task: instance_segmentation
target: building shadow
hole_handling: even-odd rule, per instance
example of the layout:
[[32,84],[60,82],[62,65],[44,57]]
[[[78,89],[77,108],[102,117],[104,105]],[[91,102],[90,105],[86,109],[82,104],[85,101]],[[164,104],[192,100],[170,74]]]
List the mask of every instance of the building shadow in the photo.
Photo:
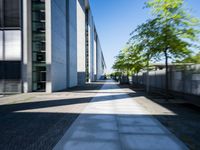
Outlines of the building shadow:
[[[5,150],[9,149],[16,150],[31,149],[44,150],[48,150],[52,149],[70,127],[79,115],[79,112],[75,113],[63,112],[53,112],[43,111],[41,113],[39,109],[66,106],[82,104],[103,102],[116,101],[123,99],[125,102],[127,98],[127,94],[117,93],[113,92],[110,96],[96,96],[95,101],[91,101],[92,97],[65,99],[46,100],[34,102],[26,102],[15,104],[0,105],[0,149]],[[185,104],[180,104],[160,103],[152,98],[148,97],[150,101],[156,102],[159,105],[173,112],[176,115],[160,114],[153,115],[147,114],[140,115],[124,114],[126,115],[118,114],[97,114],[93,113],[89,114],[81,114],[86,120],[91,119],[91,122],[94,122],[94,125],[82,122],[83,124],[80,129],[79,133],[83,132],[87,132],[88,134],[86,138],[81,137],[72,139],[76,142],[87,142],[94,137],[92,130],[98,129],[101,132],[97,132],[97,140],[101,143],[111,143],[116,138],[109,138],[109,135],[113,133],[115,130],[119,130],[118,128],[107,126],[106,125],[102,126],[101,123],[112,123],[116,116],[124,120],[123,125],[125,129],[123,133],[129,136],[135,135],[140,136],[142,135],[150,139],[154,135],[158,135],[162,137],[162,132],[155,130],[157,132],[152,132],[151,128],[158,128],[152,124],[153,125],[148,125],[147,130],[143,131],[140,130],[143,124],[138,123],[141,119],[139,118],[149,117],[155,117],[166,127],[187,144],[188,147],[192,149],[200,149],[199,140],[200,142],[200,112],[198,108],[189,107]],[[135,98],[144,96],[146,95],[141,90],[128,93],[131,97]],[[134,127],[135,129],[132,133],[127,133],[126,128]],[[133,117],[137,120],[130,123],[126,120],[134,120]],[[108,137],[103,136],[102,132],[108,134]],[[99,120],[92,116],[101,116]],[[89,132],[87,126],[91,126],[91,130]],[[95,90],[91,86],[87,89]],[[35,112],[30,111],[35,109],[39,110]],[[84,92],[86,90],[79,90]],[[125,85],[123,88],[127,88]],[[102,91],[103,94],[105,91]]]

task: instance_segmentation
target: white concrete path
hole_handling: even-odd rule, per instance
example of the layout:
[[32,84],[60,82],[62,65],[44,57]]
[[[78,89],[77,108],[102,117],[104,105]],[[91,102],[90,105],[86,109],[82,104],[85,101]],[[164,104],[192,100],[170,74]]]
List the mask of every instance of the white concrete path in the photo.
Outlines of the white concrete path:
[[[129,89],[122,89],[117,86],[114,82],[108,81],[102,88],[96,96],[92,100],[81,114],[72,125],[62,138],[57,144],[54,148],[54,150],[184,150],[188,148],[155,119],[146,112],[143,107],[133,100],[139,98],[145,98],[140,95]],[[131,97],[126,94],[129,93],[135,94],[135,97]]]

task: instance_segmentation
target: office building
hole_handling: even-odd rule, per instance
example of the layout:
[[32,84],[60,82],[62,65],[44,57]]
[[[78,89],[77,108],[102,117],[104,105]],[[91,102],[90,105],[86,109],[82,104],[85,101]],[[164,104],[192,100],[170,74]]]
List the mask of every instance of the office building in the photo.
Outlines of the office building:
[[88,0],[0,0],[0,93],[33,92],[51,92],[63,90],[72,87],[85,84],[88,81],[94,81],[99,79],[104,73],[105,63],[98,36],[90,8]]

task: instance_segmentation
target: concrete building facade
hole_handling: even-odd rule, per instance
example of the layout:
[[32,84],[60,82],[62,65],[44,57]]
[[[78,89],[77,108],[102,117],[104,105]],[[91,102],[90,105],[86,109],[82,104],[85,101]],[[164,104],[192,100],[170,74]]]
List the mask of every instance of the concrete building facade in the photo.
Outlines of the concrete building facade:
[[104,73],[105,64],[100,46],[100,44],[88,0],[0,0],[0,80],[0,93],[25,92],[51,92],[63,90],[67,88],[85,84],[88,81],[94,81],[100,78]]

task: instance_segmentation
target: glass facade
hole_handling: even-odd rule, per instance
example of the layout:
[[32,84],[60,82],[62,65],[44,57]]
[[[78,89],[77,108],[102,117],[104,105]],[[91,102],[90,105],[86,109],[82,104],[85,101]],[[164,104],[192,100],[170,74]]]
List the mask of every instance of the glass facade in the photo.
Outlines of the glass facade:
[[4,32],[5,34],[5,60],[21,60],[21,31],[17,30],[8,30]]
[[45,0],[32,0],[32,90],[35,91],[45,91],[46,87],[46,54],[45,41],[46,43],[45,34]]
[[21,5],[20,0],[4,0],[4,26],[7,27],[20,27],[20,9]]
[[85,40],[86,46],[86,55],[85,53],[86,59],[86,82],[90,81],[89,80],[89,36],[88,25],[89,27],[88,22],[89,22],[88,15],[88,9],[86,9],[85,16],[85,21],[86,25],[84,26],[86,27],[85,30],[86,36],[85,34],[85,38],[86,42]]
[[0,93],[11,92],[21,92],[22,88],[21,79],[21,64],[22,59],[21,57],[22,53],[22,49],[21,22],[21,0],[0,0]]
[[3,20],[4,16],[3,13],[4,15],[3,8],[3,0],[0,0],[0,28],[4,27],[3,26],[3,21],[4,19]]
[[0,61],[3,60],[3,31],[0,31]]
[[21,24],[21,16],[20,18],[21,12],[21,0],[0,0],[0,27],[3,28],[16,28],[16,27],[20,28]]

